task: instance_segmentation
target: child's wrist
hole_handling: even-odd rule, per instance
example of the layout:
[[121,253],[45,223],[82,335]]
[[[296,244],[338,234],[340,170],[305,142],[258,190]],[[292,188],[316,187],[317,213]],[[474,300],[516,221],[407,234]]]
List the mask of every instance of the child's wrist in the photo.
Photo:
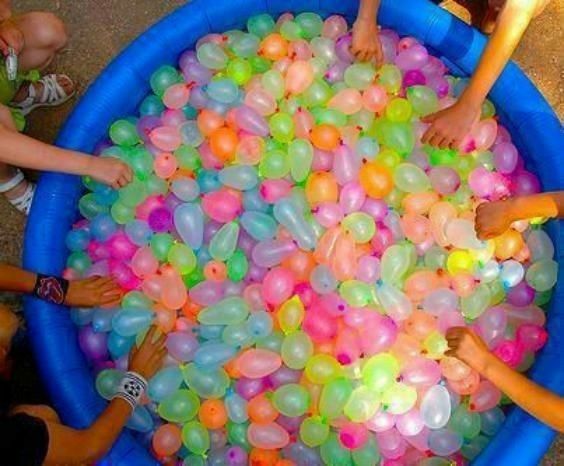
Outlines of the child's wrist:
[[514,199],[512,213],[517,219],[541,217],[550,218],[556,217],[558,214],[558,208],[553,199],[549,195],[541,194],[542,195],[527,196]]
[[482,106],[484,99],[478,95],[474,95],[474,94],[470,89],[466,89],[459,98],[457,103],[462,106],[466,109],[470,111],[481,111]]

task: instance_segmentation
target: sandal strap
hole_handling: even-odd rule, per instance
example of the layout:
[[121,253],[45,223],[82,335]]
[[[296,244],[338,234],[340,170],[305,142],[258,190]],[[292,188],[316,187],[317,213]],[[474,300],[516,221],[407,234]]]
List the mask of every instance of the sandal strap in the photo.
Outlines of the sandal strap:
[[19,211],[28,216],[36,190],[36,185],[30,182],[24,193],[20,196],[14,199],[7,200]]
[[6,193],[7,192],[13,189],[17,186],[25,179],[23,173],[20,169],[16,169],[16,172],[14,176],[9,180],[3,183],[0,183],[0,194]]
[[[57,75],[51,74],[46,76],[39,80],[43,85],[43,92],[41,97],[38,103],[52,103],[65,98],[68,96],[65,91],[58,82]],[[70,79],[67,76],[66,79]]]

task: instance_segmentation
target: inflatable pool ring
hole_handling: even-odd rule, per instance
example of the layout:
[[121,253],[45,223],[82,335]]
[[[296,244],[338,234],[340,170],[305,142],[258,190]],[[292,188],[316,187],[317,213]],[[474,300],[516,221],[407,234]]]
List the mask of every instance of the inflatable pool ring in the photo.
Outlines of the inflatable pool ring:
[[[242,27],[250,16],[265,12],[275,16],[285,12],[313,11],[322,15],[341,14],[351,23],[356,15],[357,3],[334,0],[248,0],[244,2],[195,0],[174,12],[144,33],[113,61],[90,88],[68,120],[57,141],[58,146],[89,152],[103,138],[112,122],[133,112],[149,90],[149,75],[161,65],[174,63],[182,51],[193,46],[199,38],[208,33]],[[30,339],[41,370],[41,375],[56,408],[65,423],[81,429],[89,425],[104,408],[104,402],[96,393],[91,372],[77,342],[75,326],[66,310],[28,297],[25,306]],[[519,151],[525,158],[530,169],[539,175],[545,191],[564,189],[564,169],[560,160],[564,139],[559,120],[542,96],[515,64],[509,64],[490,94],[503,124],[508,128]],[[485,37],[427,0],[382,0],[379,23],[402,34],[415,36],[446,62],[454,73],[469,75],[475,68],[485,45]],[[57,274],[63,269],[68,252],[65,246],[65,236],[76,219],[78,201],[83,188],[79,177],[49,173],[42,175],[27,226],[24,253],[24,264],[28,269]],[[536,465],[554,438],[554,432],[518,408],[513,407],[503,427],[473,464],[480,465],[513,466],[517,457],[522,466]],[[531,378],[552,390],[564,395],[564,370],[559,353],[564,341],[564,282],[560,281],[554,291],[547,327],[551,337],[530,372]],[[101,464],[147,466],[158,462],[126,431]],[[564,235],[561,222],[550,222],[547,230],[554,243],[560,273],[564,272]]]

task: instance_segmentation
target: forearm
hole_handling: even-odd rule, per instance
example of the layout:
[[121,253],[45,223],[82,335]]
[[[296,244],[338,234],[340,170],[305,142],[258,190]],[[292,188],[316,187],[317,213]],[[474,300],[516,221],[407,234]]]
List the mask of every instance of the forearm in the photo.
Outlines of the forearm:
[[100,459],[113,445],[131,415],[131,407],[123,399],[115,398],[108,406],[95,422],[86,430],[75,430],[59,424],[47,424],[49,435],[49,446],[45,466],[65,464],[70,465],[90,464]]
[[518,220],[527,219],[538,217],[551,218],[564,218],[564,191],[560,192],[556,192],[542,193],[534,195],[517,198],[511,201],[513,217]]
[[0,22],[4,21],[9,18],[10,18],[12,14],[11,7],[11,1],[9,0],[0,0]]
[[506,4],[500,14],[497,25],[486,47],[475,72],[460,99],[467,104],[481,105],[511,57],[520,40],[534,15],[538,0],[507,0]]
[[82,175],[88,174],[90,167],[90,157],[82,153],[59,148],[39,141],[22,134],[8,130],[4,127],[0,126],[0,162],[25,168],[29,168],[42,171],[54,171]]
[[380,0],[361,0],[360,2],[358,15],[356,20],[364,20],[375,21],[380,4]]
[[551,427],[561,432],[564,432],[564,399],[544,388],[536,384],[523,375],[507,366],[492,354],[482,373],[488,379],[525,411],[532,415]]
[[33,291],[37,277],[35,273],[30,272],[17,267],[6,264],[0,264],[0,291],[4,291],[24,293],[30,293]]

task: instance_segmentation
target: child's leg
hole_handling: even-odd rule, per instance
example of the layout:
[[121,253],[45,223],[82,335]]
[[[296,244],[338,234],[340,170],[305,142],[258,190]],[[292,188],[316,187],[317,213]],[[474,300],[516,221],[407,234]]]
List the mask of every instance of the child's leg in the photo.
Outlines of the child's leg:
[[[25,179],[23,179],[10,189],[3,192],[3,193],[9,201],[13,201],[23,197],[30,188],[30,182]],[[0,125],[6,129],[16,132],[17,131],[12,114],[11,110],[4,105],[0,105]],[[7,164],[0,163],[0,186],[4,185],[14,179],[17,173],[17,169]]]
[[[43,70],[52,62],[57,53],[61,51],[67,44],[68,38],[64,24],[58,17],[51,13],[41,12],[30,12],[13,18],[15,22],[24,35],[25,45],[18,58],[19,71]],[[12,101],[19,104],[30,97],[30,86],[34,86],[33,99],[26,105],[41,101],[44,91],[44,85],[41,81],[34,83],[24,83],[15,95]],[[63,75],[56,75],[56,81],[62,89],[64,94],[70,96],[74,90],[74,86],[71,80]]]

